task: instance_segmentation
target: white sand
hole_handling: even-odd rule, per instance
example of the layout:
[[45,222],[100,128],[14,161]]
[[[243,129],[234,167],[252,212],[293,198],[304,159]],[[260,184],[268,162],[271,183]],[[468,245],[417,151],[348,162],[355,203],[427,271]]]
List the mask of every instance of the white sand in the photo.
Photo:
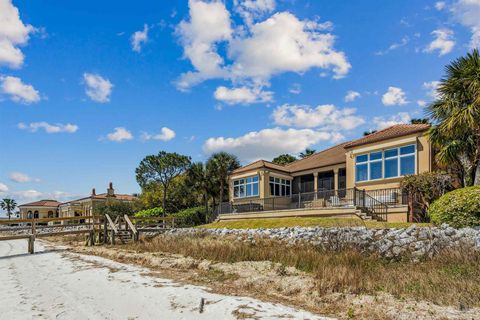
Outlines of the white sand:
[[[228,296],[210,293],[206,288],[176,283],[172,281],[146,275],[148,269],[123,264],[99,257],[82,255],[69,252],[48,249],[37,240],[35,244],[37,254],[31,255],[27,254],[27,240],[22,240],[0,241],[0,319],[178,319],[236,319],[235,311],[250,315],[252,319],[327,319],[303,311],[277,304],[267,303],[252,298]],[[206,299],[203,313],[198,312],[201,298]]]

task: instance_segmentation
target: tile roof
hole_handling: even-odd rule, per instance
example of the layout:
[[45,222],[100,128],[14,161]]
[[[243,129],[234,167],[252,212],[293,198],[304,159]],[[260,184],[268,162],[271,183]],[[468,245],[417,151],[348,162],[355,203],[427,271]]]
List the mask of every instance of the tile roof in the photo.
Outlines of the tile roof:
[[346,158],[344,146],[349,142],[346,142],[316,153],[303,159],[298,160],[286,165],[285,168],[290,172],[295,172],[312,169],[316,168],[329,166],[337,164],[346,163]]
[[45,199],[46,200],[41,200],[34,202],[19,205],[19,207],[27,206],[44,207],[56,207],[61,204],[61,203],[55,200]]
[[[90,199],[97,199],[101,200],[107,198],[107,193],[103,193],[101,194],[91,195],[86,197],[77,199],[71,200],[67,202],[61,203],[63,205],[74,202]],[[115,194],[114,199],[124,201],[133,201],[137,199],[137,197],[132,195],[124,194]]]
[[349,148],[363,145],[381,141],[389,139],[408,135],[428,130],[431,126],[428,124],[398,124],[376,132],[356,140],[350,142],[345,145],[345,148]]
[[285,166],[276,164],[268,161],[263,160],[259,160],[252,163],[237,169],[232,172],[233,174],[240,173],[252,170],[254,169],[265,168],[273,169],[285,172],[289,172],[289,171],[285,169]]

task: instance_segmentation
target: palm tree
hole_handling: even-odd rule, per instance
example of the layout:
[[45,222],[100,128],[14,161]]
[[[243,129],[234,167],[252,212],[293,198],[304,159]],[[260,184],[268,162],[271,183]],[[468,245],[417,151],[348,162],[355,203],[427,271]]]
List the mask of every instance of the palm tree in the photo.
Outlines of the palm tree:
[[187,172],[187,178],[188,184],[197,190],[201,191],[205,207],[205,217],[207,223],[208,221],[208,216],[209,208],[208,203],[209,197],[212,193],[212,186],[213,184],[211,172],[209,172],[206,166],[201,162],[196,162],[198,163],[193,163]]
[[309,156],[314,154],[316,151],[316,150],[308,148],[307,147],[305,151],[300,153],[300,158],[305,158]]
[[461,167],[464,174],[464,185],[480,185],[480,55],[477,48],[463,57],[459,58],[446,67],[446,76],[441,81],[437,90],[439,98],[428,106],[428,112],[436,125],[430,130],[429,139],[439,151],[436,156],[436,160],[439,164],[448,165],[452,164]]
[[207,163],[207,168],[211,171],[214,178],[219,184],[220,189],[219,192],[219,203],[223,202],[224,198],[224,190],[227,183],[228,176],[232,173],[232,171],[240,167],[239,159],[234,155],[224,152],[214,153],[208,160]]
[[7,211],[8,219],[10,220],[13,211],[17,206],[17,204],[15,200],[13,199],[5,198],[1,201],[0,202],[0,206],[3,210]]

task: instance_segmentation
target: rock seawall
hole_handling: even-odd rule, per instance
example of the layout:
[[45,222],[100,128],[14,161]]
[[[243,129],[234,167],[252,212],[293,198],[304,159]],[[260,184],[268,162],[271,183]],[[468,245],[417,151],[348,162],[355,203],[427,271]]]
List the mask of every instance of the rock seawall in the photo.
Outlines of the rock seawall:
[[353,248],[369,253],[377,253],[386,259],[398,260],[406,258],[414,260],[419,260],[432,257],[443,249],[456,249],[480,251],[480,228],[467,228],[457,229],[444,225],[437,227],[426,228],[413,225],[407,228],[373,229],[369,229],[362,227],[332,228],[323,228],[319,227],[307,228],[300,227],[269,229],[262,228],[256,229],[196,229],[192,228],[182,229],[172,229],[166,234],[175,235],[196,235],[207,234],[221,236],[236,236],[237,241],[246,241],[255,242],[255,238],[262,237],[274,239],[292,245],[299,243],[309,243],[324,249],[333,250],[339,250],[349,248]]

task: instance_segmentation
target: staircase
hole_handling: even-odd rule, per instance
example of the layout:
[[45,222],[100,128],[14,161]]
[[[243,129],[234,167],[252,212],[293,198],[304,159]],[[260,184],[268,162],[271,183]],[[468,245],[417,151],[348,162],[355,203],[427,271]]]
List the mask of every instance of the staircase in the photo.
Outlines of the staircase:
[[133,241],[133,237],[131,232],[127,230],[117,230],[119,231],[115,232],[115,240],[119,240],[120,243],[125,244],[129,243]]
[[372,215],[370,215],[366,212],[362,211],[362,210],[357,208],[355,212],[355,214],[363,220],[365,220],[369,221],[373,220],[373,219]]

